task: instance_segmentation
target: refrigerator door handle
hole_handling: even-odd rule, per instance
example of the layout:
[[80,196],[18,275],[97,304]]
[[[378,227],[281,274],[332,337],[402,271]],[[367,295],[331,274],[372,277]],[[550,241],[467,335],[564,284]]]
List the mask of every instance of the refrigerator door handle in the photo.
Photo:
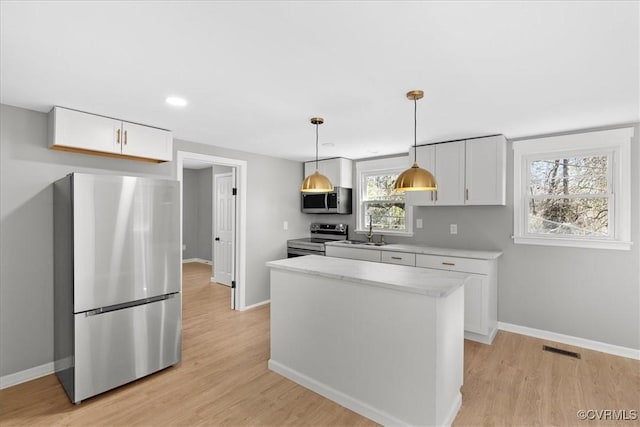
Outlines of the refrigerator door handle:
[[143,299],[121,304],[114,305],[95,309],[84,312],[85,316],[86,317],[98,315],[114,311],[138,306],[150,303],[167,300],[175,297],[179,294],[177,292],[175,293],[167,294]]

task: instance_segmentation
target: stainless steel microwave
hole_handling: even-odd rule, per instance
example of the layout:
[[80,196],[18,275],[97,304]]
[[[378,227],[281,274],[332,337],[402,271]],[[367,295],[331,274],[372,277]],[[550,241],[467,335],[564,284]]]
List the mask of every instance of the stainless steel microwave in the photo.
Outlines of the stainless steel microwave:
[[352,188],[334,187],[333,192],[323,193],[301,193],[301,209],[303,213],[322,214],[352,214]]

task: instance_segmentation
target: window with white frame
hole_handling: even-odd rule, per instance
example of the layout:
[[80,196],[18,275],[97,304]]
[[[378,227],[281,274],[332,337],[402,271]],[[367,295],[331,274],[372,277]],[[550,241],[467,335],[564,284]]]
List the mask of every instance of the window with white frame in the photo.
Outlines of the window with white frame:
[[405,205],[404,193],[396,192],[393,188],[398,175],[408,167],[408,161],[406,155],[402,156],[371,160],[360,161],[356,163],[357,186],[356,195],[357,231],[363,232],[368,231],[370,226],[376,234],[399,235],[412,235],[411,218],[411,209],[407,209]]
[[617,249],[630,249],[630,140],[633,135],[633,128],[611,130],[533,139],[514,142],[514,243]]

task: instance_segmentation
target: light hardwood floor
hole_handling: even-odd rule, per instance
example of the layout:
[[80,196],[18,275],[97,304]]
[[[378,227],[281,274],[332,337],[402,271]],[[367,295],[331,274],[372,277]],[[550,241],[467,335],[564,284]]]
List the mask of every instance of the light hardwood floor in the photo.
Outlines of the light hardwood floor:
[[[269,305],[244,312],[234,312],[229,309],[230,288],[210,283],[210,266],[190,262],[183,267],[183,360],[179,365],[75,405],[70,403],[54,374],[0,391],[0,426],[59,426],[107,425],[112,426],[282,425],[355,426],[376,424],[268,370],[269,346]],[[454,426],[491,425],[501,426],[568,425],[637,425],[638,422],[580,421],[575,414],[580,409],[640,410],[640,362],[500,331],[491,347],[465,340],[465,366],[462,407],[455,421]],[[544,343],[580,352],[583,358],[579,360],[541,351]]]

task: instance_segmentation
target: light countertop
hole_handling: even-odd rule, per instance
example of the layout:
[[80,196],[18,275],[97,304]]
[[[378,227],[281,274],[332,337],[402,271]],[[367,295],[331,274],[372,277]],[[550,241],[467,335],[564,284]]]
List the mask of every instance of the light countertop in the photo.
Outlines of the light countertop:
[[464,273],[424,268],[420,268],[382,263],[312,255],[266,262],[267,267],[319,276],[391,289],[434,297],[445,297],[464,284],[469,275]]
[[420,254],[445,256],[489,260],[498,258],[502,255],[502,251],[478,250],[456,249],[407,244],[387,244],[380,246],[368,245],[364,242],[361,244],[345,243],[345,241],[326,242],[325,246],[332,246],[350,248],[359,248],[372,250],[391,251]]

